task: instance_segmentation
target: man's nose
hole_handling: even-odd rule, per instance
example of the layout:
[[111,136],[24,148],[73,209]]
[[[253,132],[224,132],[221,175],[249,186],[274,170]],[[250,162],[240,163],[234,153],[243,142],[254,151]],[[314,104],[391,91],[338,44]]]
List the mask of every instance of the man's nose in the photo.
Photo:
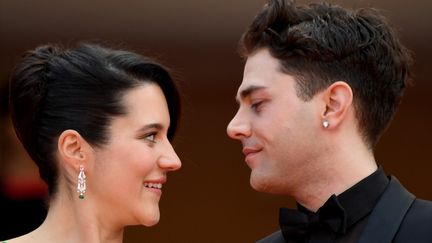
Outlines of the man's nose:
[[240,140],[245,137],[249,137],[251,133],[250,125],[247,121],[246,116],[239,110],[230,122],[227,127],[227,135],[233,139],[237,139]]

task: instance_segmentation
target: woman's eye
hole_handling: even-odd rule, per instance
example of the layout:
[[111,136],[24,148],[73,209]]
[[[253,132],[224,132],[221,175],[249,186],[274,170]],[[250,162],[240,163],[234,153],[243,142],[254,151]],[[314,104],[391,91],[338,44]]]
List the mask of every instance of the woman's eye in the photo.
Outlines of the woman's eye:
[[156,142],[155,138],[156,140],[156,135],[157,134],[153,133],[148,135],[145,137],[146,140],[151,142],[154,143]]

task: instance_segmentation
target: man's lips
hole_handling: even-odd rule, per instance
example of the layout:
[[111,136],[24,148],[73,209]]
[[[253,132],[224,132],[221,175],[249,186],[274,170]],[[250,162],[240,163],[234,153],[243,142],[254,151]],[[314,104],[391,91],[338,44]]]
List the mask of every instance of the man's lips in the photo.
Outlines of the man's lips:
[[243,153],[245,157],[246,162],[248,159],[249,158],[253,156],[263,150],[261,149],[246,147],[244,147],[243,149]]

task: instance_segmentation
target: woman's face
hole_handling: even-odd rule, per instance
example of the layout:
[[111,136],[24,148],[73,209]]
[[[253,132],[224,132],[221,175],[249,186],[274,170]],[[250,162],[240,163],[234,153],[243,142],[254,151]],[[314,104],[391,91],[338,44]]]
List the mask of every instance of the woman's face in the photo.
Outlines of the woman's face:
[[158,204],[163,190],[164,185],[167,181],[167,172],[176,170],[181,167],[181,163],[167,137],[167,131],[170,124],[170,117],[165,97],[159,86],[155,84],[144,84],[126,92],[123,98],[123,104],[127,111],[126,115],[113,118],[109,129],[109,141],[107,145],[95,149],[95,162],[90,174],[87,174],[87,191],[85,200],[94,198],[96,202],[96,207],[95,211],[99,213],[99,218],[103,218],[105,223],[109,223],[120,226],[141,224],[147,226],[152,226],[158,222],[160,216]]

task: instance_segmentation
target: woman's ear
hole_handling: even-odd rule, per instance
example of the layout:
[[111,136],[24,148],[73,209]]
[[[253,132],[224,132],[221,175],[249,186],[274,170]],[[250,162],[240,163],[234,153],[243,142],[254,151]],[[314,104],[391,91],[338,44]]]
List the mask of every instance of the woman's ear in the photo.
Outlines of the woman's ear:
[[79,166],[82,165],[87,168],[87,163],[89,155],[88,144],[81,136],[77,131],[73,130],[65,130],[60,134],[58,141],[58,149],[59,153],[60,161],[64,163],[64,166],[68,167],[72,167],[75,171],[79,171]]
[[323,95],[325,104],[325,110],[324,108],[321,115],[322,117],[323,127],[327,129],[331,129],[337,127],[346,119],[347,113],[352,104],[353,99],[353,95],[351,87],[347,83],[343,81],[337,81],[331,85],[325,90]]

